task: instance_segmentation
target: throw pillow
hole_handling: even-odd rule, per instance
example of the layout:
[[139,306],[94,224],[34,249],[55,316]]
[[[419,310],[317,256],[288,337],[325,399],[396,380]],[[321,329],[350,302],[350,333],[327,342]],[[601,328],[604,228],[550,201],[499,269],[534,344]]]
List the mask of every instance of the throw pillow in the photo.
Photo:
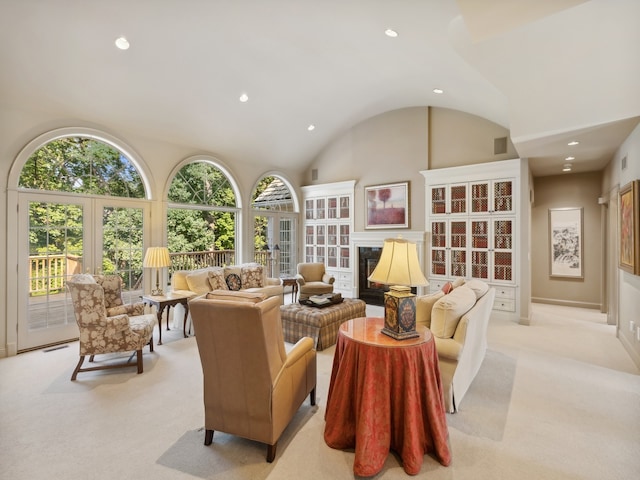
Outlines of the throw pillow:
[[199,270],[195,270],[190,273],[186,275],[186,279],[189,290],[194,292],[199,295],[199,294],[203,294],[211,290],[211,286],[209,282],[209,275],[207,269],[201,269]]
[[441,290],[446,295],[450,293],[453,289],[453,285],[452,282],[446,282],[443,286]]
[[241,266],[241,283],[244,288],[260,288],[264,286],[263,279],[263,265],[256,263],[249,263]]
[[226,283],[228,287],[229,290],[234,291],[239,291],[242,287],[242,283],[241,278],[238,274],[234,273],[231,273],[226,276]]
[[224,277],[224,269],[221,267],[213,267],[208,270],[209,285],[210,284],[212,290],[228,290],[228,287]]
[[416,300],[416,322],[420,325],[424,325],[428,328],[430,328],[431,322],[432,309],[434,305],[438,300],[444,296],[444,292],[440,291],[429,295],[418,296]]
[[457,277],[452,283],[452,288],[454,289],[466,283],[464,277]]
[[461,317],[473,307],[476,301],[476,295],[471,289],[463,285],[453,290],[448,294],[443,296],[437,301],[433,307],[431,317],[431,330],[434,336],[441,338],[451,338],[454,334]]
[[483,296],[489,289],[489,285],[481,280],[476,279],[472,279],[465,283],[465,285],[472,290],[475,294],[477,299]]

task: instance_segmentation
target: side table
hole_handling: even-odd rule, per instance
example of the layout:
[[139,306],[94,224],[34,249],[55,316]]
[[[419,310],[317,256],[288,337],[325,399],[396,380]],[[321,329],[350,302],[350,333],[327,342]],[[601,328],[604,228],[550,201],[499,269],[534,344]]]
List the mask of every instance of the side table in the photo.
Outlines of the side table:
[[165,295],[143,295],[142,299],[145,304],[149,306],[156,306],[159,334],[158,346],[162,344],[162,329],[161,325],[162,321],[162,315],[165,308],[167,309],[166,324],[166,329],[170,331],[169,324],[169,312],[171,307],[181,303],[185,310],[183,326],[183,333],[185,338],[187,337],[186,328],[187,319],[189,311],[188,301],[193,295],[174,293],[170,292]]
[[[291,293],[292,303],[295,303],[297,298],[298,290],[298,285],[296,279],[292,277],[290,278],[283,278],[285,277],[281,278],[283,287],[290,286],[292,287]],[[283,291],[283,299],[285,294]]]
[[381,332],[384,322],[383,318],[356,318],[343,323],[339,329],[326,407],[324,439],[328,446],[339,449],[355,448],[354,475],[369,477],[381,471],[390,450],[396,451],[401,458],[404,471],[413,476],[420,472],[425,452],[432,452],[443,466],[448,466],[451,462],[442,386],[435,343],[429,330],[422,326],[418,326],[419,337],[397,341]]

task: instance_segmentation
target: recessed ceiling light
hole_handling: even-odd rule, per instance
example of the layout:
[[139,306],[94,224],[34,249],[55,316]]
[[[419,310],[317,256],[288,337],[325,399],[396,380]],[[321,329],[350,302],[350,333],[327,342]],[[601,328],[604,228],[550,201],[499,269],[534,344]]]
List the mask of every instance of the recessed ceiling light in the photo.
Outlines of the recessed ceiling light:
[[248,95],[245,93],[244,93],[239,97],[239,101],[243,103],[247,102],[249,99]]
[[565,164],[563,167],[562,171],[564,172],[568,172],[572,170],[572,165],[570,164]]
[[127,39],[123,36],[120,36],[122,37],[118,37],[115,41],[115,45],[121,50],[125,50],[129,49],[130,45]]
[[444,92],[445,91],[439,88],[434,88],[433,91],[434,93],[439,94],[443,94]]
[[568,143],[568,146],[574,146],[579,144],[579,142],[577,141],[572,141]]
[[315,130],[316,127],[314,126],[316,125],[310,124],[307,128],[308,131],[312,131]]
[[575,157],[571,156],[569,156],[564,159],[567,161],[571,161],[575,159]]
[[398,32],[392,29],[386,29],[385,31],[385,35],[387,35],[389,37],[394,38],[398,37]]

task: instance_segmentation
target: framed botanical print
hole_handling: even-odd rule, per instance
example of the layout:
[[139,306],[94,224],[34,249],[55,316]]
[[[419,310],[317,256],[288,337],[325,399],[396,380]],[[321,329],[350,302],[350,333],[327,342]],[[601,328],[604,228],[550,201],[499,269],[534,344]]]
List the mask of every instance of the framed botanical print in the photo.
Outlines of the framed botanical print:
[[583,208],[559,208],[557,209],[549,209],[549,234],[550,256],[550,277],[562,277],[583,278]]

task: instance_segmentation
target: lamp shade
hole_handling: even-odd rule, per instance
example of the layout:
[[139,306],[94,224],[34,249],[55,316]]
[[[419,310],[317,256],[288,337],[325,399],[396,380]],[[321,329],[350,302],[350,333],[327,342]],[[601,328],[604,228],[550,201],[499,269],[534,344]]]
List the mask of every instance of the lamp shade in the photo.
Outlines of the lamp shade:
[[146,251],[145,256],[143,262],[143,267],[148,268],[155,268],[168,267],[171,265],[171,261],[168,249],[165,247],[149,247]]
[[379,260],[373,272],[368,278],[369,281],[386,285],[395,285],[413,287],[429,285],[422,272],[418,258],[416,244],[401,238],[384,239],[383,249]]

